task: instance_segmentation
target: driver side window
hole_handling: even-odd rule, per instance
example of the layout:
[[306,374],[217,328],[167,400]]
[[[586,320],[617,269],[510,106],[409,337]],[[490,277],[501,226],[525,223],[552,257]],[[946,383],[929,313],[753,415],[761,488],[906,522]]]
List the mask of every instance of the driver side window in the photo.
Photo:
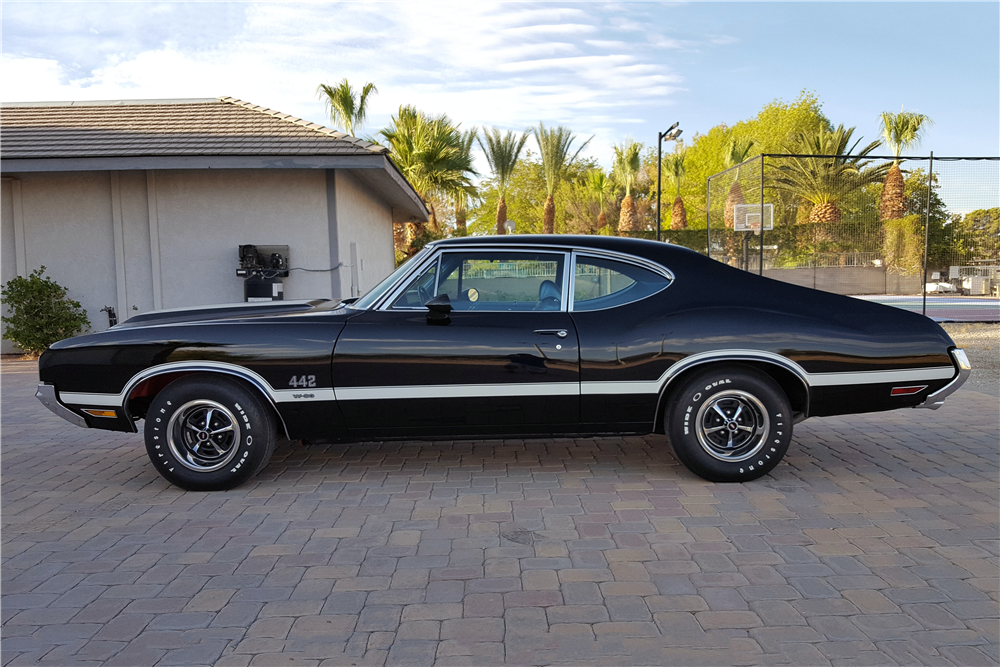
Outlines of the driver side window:
[[438,262],[415,278],[393,305],[394,308],[413,308],[421,306],[433,297],[444,294],[448,296],[454,311],[558,311],[562,309],[563,268],[567,257],[561,253],[511,252],[497,251],[477,252],[443,252]]

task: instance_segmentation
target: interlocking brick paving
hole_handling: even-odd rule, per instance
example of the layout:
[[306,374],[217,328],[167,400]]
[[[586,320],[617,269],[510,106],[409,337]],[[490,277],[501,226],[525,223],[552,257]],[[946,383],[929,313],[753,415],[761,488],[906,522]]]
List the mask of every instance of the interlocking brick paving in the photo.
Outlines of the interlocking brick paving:
[[5,361],[2,368],[2,661],[4,665],[544,665],[996,665],[998,661],[998,467],[1000,448],[997,400],[983,393],[961,390],[939,411],[912,410],[807,421],[799,425],[788,458],[771,475],[746,485],[705,483],[678,464],[663,436],[533,440],[413,442],[311,446],[282,442],[266,471],[245,486],[223,493],[187,493],[167,484],[148,464],[140,436],[77,429],[49,413],[34,398],[35,364]]

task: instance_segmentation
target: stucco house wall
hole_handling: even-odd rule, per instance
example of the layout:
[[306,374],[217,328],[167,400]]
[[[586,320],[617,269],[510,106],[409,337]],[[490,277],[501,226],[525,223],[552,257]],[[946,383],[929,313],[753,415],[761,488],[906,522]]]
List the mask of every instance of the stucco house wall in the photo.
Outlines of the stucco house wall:
[[[95,332],[110,326],[102,307],[114,306],[120,321],[149,310],[244,301],[244,279],[235,274],[239,264],[238,245],[289,245],[289,266],[295,268],[283,281],[284,299],[338,298],[362,295],[394,269],[393,222],[426,220],[426,209],[381,148],[296,118],[230,99],[167,102],[89,103],[78,111],[70,104],[19,104],[3,117],[3,178],[0,196],[0,270],[3,282],[41,267],[86,309]],[[62,157],[48,155],[68,144],[58,134],[77,123],[93,135],[90,147]],[[120,124],[147,123],[149,133],[138,137],[121,133]],[[106,142],[120,142],[122,156],[105,157],[101,151]],[[172,124],[165,135],[158,124],[172,114]],[[207,133],[217,153],[202,148]],[[3,341],[2,352],[16,352],[10,341]],[[260,144],[255,153],[246,147],[256,140]]]
[[339,272],[341,296],[358,296],[364,294],[395,269],[395,260],[391,210],[385,203],[380,201],[352,175],[346,172],[339,172],[335,175],[336,193],[336,244],[341,265]]

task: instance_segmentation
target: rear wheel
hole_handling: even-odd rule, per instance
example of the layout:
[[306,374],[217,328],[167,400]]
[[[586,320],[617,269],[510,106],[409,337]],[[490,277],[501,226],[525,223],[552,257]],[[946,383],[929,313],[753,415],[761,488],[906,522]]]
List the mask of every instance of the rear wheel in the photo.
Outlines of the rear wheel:
[[148,455],[158,472],[173,484],[190,491],[209,491],[230,489],[248,480],[266,465],[274,450],[276,439],[275,420],[269,408],[251,391],[237,382],[222,378],[201,375],[182,378],[165,387],[153,400],[147,413],[144,435]]
[[686,380],[672,393],[665,410],[668,437],[680,461],[694,473],[710,481],[721,482],[737,482],[753,480],[770,472],[783,458],[791,441],[792,425],[789,402],[781,389],[771,378],[749,367],[727,366],[708,369]]

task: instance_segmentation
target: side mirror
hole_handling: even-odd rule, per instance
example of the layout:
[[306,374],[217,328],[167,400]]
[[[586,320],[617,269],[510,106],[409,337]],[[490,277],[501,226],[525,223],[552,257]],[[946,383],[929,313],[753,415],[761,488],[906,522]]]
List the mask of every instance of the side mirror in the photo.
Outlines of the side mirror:
[[428,324],[446,324],[450,323],[450,313],[452,310],[450,299],[447,294],[442,294],[427,301],[424,305],[428,308],[427,319]]

